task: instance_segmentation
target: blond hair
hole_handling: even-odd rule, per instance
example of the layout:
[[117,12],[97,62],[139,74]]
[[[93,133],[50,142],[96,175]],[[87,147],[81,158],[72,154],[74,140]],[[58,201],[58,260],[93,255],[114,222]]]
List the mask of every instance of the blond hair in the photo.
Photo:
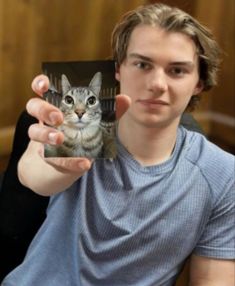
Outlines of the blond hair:
[[[130,38],[132,32],[137,25],[144,24],[154,26],[158,26],[168,31],[176,32],[180,32],[190,37],[194,42],[196,46],[199,62],[199,77],[203,84],[203,90],[208,90],[212,87],[217,84],[217,74],[221,60],[220,59],[221,51],[210,30],[201,24],[191,16],[185,12],[177,8],[168,6],[164,4],[157,3],[139,7],[136,9],[125,14],[117,24],[114,29],[112,35],[111,42],[114,60],[116,61],[117,66],[120,66],[125,59]],[[200,97],[193,95],[188,107],[193,110]]]

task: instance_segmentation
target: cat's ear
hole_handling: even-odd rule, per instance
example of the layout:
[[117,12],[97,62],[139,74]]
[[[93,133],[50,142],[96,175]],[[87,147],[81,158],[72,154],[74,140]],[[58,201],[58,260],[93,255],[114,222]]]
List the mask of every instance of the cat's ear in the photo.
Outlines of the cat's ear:
[[89,86],[94,92],[98,97],[99,94],[101,89],[102,81],[102,76],[101,72],[97,72],[93,77],[89,85]]
[[65,94],[71,89],[71,86],[69,82],[67,77],[65,76],[67,75],[62,74],[61,79],[61,81],[62,93]]

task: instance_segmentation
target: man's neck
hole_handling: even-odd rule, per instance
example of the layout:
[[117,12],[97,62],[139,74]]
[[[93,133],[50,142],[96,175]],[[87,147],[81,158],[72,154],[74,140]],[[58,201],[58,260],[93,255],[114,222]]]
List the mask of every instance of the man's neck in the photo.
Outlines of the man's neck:
[[141,165],[145,166],[149,166],[159,164],[169,159],[174,149],[176,141],[178,122],[170,126],[164,127],[160,127],[152,128],[140,125],[133,122],[128,122],[128,123],[124,120],[120,120],[119,124],[118,129],[119,138],[121,142],[128,151]]

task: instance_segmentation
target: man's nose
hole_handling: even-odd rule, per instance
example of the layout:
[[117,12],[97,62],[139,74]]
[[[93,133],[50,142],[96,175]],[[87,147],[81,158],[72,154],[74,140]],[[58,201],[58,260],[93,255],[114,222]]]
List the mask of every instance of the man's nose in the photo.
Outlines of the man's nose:
[[154,69],[150,77],[149,85],[149,89],[152,91],[156,92],[160,92],[162,93],[166,91],[167,91],[168,87],[167,80],[167,76],[163,68],[156,68],[158,69]]

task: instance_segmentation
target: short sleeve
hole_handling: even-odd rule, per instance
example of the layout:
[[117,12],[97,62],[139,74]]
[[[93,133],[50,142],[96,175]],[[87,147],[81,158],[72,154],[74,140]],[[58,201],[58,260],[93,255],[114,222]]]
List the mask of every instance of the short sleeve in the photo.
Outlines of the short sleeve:
[[[233,177],[226,186],[222,196],[218,199],[214,206],[213,210],[206,226],[199,241],[196,246],[193,253],[197,255],[220,259],[235,259],[235,183]],[[220,179],[223,179],[222,175]]]

